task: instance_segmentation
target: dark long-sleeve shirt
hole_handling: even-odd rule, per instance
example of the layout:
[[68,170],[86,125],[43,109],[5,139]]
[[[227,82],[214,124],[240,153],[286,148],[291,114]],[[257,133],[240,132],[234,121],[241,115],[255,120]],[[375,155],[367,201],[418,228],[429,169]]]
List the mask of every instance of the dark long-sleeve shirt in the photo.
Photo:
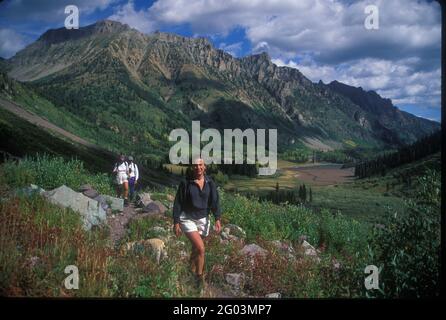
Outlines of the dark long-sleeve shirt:
[[173,214],[174,223],[179,223],[181,213],[185,212],[186,216],[192,219],[200,219],[208,216],[211,211],[214,215],[215,219],[220,219],[221,213],[218,191],[215,182],[209,177],[205,176],[205,181],[202,191],[199,187],[193,180],[186,180],[181,182],[178,188],[174,203]]

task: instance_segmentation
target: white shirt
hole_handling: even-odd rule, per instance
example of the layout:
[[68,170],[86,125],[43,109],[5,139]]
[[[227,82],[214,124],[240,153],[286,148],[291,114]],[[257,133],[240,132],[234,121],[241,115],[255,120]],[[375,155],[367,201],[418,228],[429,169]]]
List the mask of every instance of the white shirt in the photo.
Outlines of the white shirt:
[[117,172],[119,173],[117,174],[127,174],[128,172],[128,166],[127,162],[124,162],[120,164],[117,163],[115,166],[114,170],[112,171]]
[[135,177],[135,181],[137,181],[139,178],[139,173],[138,166],[134,163],[130,163],[129,165],[129,169],[131,169],[131,173],[130,171],[129,177]]

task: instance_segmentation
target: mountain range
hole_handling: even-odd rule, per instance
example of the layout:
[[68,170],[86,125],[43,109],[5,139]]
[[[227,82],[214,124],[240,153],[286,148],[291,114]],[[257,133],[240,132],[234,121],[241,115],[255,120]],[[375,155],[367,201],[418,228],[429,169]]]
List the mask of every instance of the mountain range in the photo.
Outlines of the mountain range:
[[0,67],[18,90],[14,92],[0,91],[11,99],[20,100],[18,96],[26,94],[32,97],[24,102],[28,107],[68,129],[72,128],[79,135],[116,150],[129,150],[162,158],[168,148],[168,137],[170,130],[181,127],[190,129],[192,120],[200,120],[203,128],[278,128],[279,150],[303,147],[326,150],[341,149],[348,145],[379,148],[393,148],[410,143],[440,128],[439,123],[414,116],[395,107],[389,99],[382,98],[375,92],[354,87],[335,81],[328,84],[312,82],[297,69],[275,65],[267,53],[256,54],[238,58],[216,48],[205,38],[191,38],[163,32],[144,34],[119,22],[104,20],[79,29],[68,30],[64,28],[48,30],[34,42],[8,59],[1,59]]

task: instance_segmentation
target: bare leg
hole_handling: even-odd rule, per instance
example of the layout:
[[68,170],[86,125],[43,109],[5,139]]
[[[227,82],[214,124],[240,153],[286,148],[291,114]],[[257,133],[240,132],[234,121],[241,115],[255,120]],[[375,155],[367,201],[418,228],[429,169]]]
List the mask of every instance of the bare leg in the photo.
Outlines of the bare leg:
[[124,182],[123,184],[124,192],[124,199],[128,199],[128,182]]
[[205,250],[203,241],[199,233],[195,231],[194,232],[190,232],[186,233],[186,235],[191,242],[192,244],[193,251],[195,250],[196,255],[195,256],[196,268],[195,272],[197,276],[201,276],[203,274],[205,255]]
[[197,254],[196,250],[194,246],[192,246],[192,250],[190,258],[191,269],[192,273],[194,273],[195,275],[197,268],[197,263],[196,258],[197,260]]

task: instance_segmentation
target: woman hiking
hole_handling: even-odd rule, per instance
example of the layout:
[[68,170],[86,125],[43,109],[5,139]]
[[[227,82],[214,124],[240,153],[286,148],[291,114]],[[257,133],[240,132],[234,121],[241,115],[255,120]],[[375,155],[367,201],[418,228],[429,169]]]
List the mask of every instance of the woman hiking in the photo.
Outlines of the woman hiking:
[[219,204],[219,197],[217,187],[211,178],[205,175],[206,167],[203,159],[200,158],[193,161],[193,175],[180,183],[176,195],[173,208],[174,232],[178,238],[182,230],[185,234],[192,244],[192,251],[190,259],[192,272],[195,274],[197,287],[203,288],[205,284],[203,272],[205,260],[205,249],[203,239],[209,235],[210,223],[210,219],[209,215],[211,210],[215,218],[215,230],[218,234],[221,230],[221,224],[220,220],[221,212]]
[[113,171],[116,175],[117,191],[118,198],[123,196],[125,205],[128,205],[128,182],[129,168],[128,164],[125,160],[125,157],[122,153],[114,167]]

